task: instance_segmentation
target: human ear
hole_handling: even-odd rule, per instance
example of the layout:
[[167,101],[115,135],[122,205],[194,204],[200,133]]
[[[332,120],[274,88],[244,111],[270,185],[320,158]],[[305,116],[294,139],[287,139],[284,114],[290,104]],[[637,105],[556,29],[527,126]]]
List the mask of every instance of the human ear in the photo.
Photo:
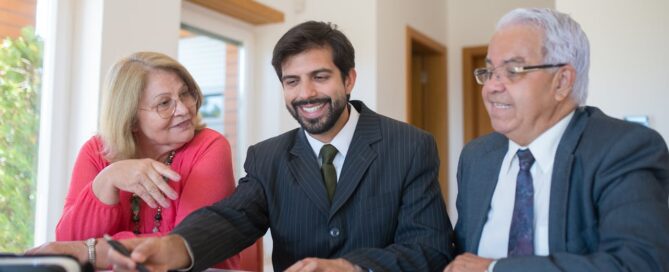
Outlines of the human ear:
[[559,69],[554,78],[554,82],[553,83],[555,87],[555,100],[561,101],[569,97],[572,91],[576,75],[576,70],[571,64],[567,64]]
[[345,93],[350,95],[355,84],[356,79],[357,75],[355,68],[351,68],[347,74],[347,75],[344,81],[344,86],[346,91],[347,92]]

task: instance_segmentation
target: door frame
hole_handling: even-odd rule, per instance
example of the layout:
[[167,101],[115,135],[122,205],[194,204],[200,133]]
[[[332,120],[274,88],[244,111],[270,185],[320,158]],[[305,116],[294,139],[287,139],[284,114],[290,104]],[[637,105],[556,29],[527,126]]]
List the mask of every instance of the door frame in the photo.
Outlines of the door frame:
[[463,120],[464,127],[463,134],[463,142],[466,143],[475,138],[475,122],[477,122],[476,114],[476,104],[481,101],[476,101],[474,92],[477,84],[473,74],[473,70],[478,67],[474,67],[474,59],[487,56],[487,45],[479,45],[481,46],[464,47],[462,55],[463,57]]
[[436,131],[429,131],[433,134],[437,144],[440,162],[439,179],[443,200],[448,204],[448,169],[449,165],[448,158],[449,153],[448,142],[449,137],[448,130],[448,121],[447,56],[447,48],[443,45],[435,40],[407,25],[406,30],[406,90],[405,94],[406,108],[406,119],[408,123],[412,124],[413,119],[412,114],[413,110],[412,91],[412,64],[414,50],[418,50],[426,55],[429,60],[427,63],[428,75],[430,79],[427,84],[428,96],[432,97],[429,101],[437,103],[430,110],[429,115],[436,116],[438,119]]

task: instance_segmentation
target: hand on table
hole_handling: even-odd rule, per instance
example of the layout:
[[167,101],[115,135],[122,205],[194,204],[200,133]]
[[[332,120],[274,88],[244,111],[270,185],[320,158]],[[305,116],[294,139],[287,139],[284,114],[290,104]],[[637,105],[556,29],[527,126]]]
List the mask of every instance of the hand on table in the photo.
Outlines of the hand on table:
[[82,263],[88,261],[88,255],[87,248],[86,244],[82,241],[59,241],[57,242],[52,242],[46,243],[42,245],[28,250],[24,253],[28,255],[47,254],[59,254],[70,255],[74,257]]

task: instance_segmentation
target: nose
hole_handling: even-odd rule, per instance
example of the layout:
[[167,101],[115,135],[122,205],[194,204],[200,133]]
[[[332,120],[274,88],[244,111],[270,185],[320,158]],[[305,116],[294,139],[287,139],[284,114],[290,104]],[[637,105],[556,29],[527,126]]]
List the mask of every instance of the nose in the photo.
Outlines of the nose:
[[312,98],[316,96],[317,96],[317,90],[313,81],[311,80],[303,80],[302,83],[299,88],[299,98],[301,99],[305,99]]
[[496,80],[498,82],[508,82],[509,78],[508,72],[506,70],[506,65],[502,65],[492,69],[491,74],[491,75],[488,81]]
[[180,99],[176,99],[175,102],[175,106],[174,115],[183,115],[188,113],[189,111],[189,109],[187,105]]
[[500,74],[500,69],[496,69],[492,71],[492,75],[491,79],[496,79],[494,80],[500,81],[502,80],[502,76]]
[[487,92],[500,92],[505,90],[505,86],[504,82],[503,77],[499,75],[499,73],[495,71],[492,75],[485,83],[482,87],[482,90],[484,94]]

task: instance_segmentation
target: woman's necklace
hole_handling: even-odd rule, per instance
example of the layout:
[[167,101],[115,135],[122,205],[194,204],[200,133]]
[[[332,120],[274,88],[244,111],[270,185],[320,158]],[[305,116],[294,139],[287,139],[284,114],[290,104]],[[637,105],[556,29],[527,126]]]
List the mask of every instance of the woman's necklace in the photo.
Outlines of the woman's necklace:
[[[132,194],[131,201],[131,207],[133,226],[133,232],[136,234],[140,234],[140,198],[136,194]],[[154,228],[152,229],[153,233],[158,232],[161,224],[162,218],[162,209],[159,205],[154,216]],[[164,163],[169,167],[172,163],[173,159],[175,155],[175,151],[171,151]],[[169,182],[167,177],[163,177],[165,182]]]

